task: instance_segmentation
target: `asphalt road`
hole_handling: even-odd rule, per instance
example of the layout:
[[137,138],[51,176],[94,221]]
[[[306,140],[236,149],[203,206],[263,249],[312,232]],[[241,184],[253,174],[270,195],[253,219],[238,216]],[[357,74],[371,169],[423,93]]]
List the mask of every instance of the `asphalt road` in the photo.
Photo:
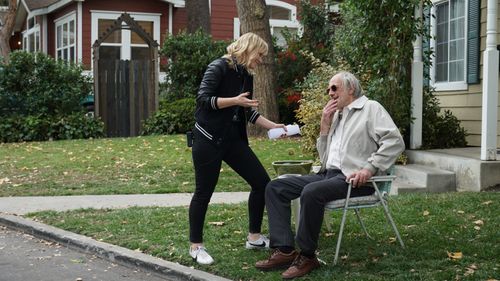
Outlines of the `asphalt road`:
[[163,281],[168,280],[139,269],[133,269],[120,265],[115,264],[90,254],[85,254],[65,247],[53,242],[44,241],[29,235],[0,226],[0,281],[88,281],[92,280],[113,281]]

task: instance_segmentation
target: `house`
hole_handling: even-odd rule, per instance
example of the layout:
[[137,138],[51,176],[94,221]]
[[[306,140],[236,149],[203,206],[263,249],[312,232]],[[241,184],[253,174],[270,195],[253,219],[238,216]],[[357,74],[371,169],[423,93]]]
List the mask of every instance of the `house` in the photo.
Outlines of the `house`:
[[[404,168],[398,176],[403,178],[414,170],[414,178],[426,179],[427,183],[434,185],[436,190],[449,186],[447,190],[470,191],[480,191],[500,184],[500,142],[499,133],[500,129],[498,113],[499,105],[499,60],[497,30],[500,21],[498,17],[498,0],[432,0],[433,5],[429,12],[431,39],[429,43],[434,53],[429,71],[430,77],[429,85],[434,88],[442,109],[450,110],[460,121],[469,134],[467,141],[471,147],[455,149],[442,149],[426,151],[418,150],[422,143],[422,123],[427,121],[422,119],[422,89],[425,83],[423,58],[424,50],[423,37],[417,37],[414,43],[412,70],[412,116],[414,120],[410,130],[410,150],[405,151],[412,166]],[[425,12],[422,5],[415,10],[415,18],[422,18]]]
[[[32,52],[39,51],[50,55],[59,60],[63,60],[82,63],[91,74],[92,66],[92,45],[103,33],[122,13],[126,12],[132,16],[146,32],[150,34],[161,46],[167,34],[176,34],[187,27],[187,18],[184,0],[145,0],[141,1],[129,0],[19,0],[15,29],[10,43],[16,49],[21,49]],[[238,38],[240,34],[240,23],[237,15],[236,2],[232,0],[210,0],[211,28],[213,39],[229,39]],[[105,41],[101,50],[101,55],[118,58],[123,60],[140,58],[145,55],[146,46],[140,38],[125,28]],[[280,31],[285,27],[298,30],[297,11],[294,0],[266,0],[270,11],[270,20],[271,32],[281,41]]]
[[[499,78],[498,32],[497,27],[500,23],[498,16],[498,0],[433,0],[430,21],[431,39],[430,46],[434,52],[430,69],[430,86],[434,87],[442,109],[451,111],[459,120],[468,133],[467,141],[470,146],[481,146],[481,160],[497,160],[497,150],[500,146],[500,126],[498,114],[499,102],[498,82]],[[422,39],[418,38],[414,45],[413,93],[414,109],[413,115],[416,119],[412,131],[412,148],[418,148],[421,143],[421,91],[423,81],[422,49]],[[421,9],[415,13],[422,15]]]

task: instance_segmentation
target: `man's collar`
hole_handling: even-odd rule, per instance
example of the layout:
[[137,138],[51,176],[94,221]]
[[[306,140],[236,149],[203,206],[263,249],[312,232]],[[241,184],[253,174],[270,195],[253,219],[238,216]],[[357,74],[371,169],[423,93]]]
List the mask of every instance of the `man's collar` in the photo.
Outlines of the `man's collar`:
[[361,109],[365,104],[368,100],[368,98],[364,95],[356,99],[347,106],[347,107],[349,111],[353,109]]

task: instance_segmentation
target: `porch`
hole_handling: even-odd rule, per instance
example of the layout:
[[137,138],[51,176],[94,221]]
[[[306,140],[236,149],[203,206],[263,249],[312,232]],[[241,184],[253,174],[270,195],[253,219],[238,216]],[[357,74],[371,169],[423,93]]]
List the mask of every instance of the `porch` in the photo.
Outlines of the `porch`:
[[[423,150],[408,150],[405,152],[408,157],[408,165],[396,165],[395,173],[398,177],[394,185],[393,190],[395,194],[409,192],[436,192],[459,191],[481,191],[493,186],[500,185],[500,161],[481,161],[481,147],[468,147],[462,148]],[[499,160],[500,150],[497,150],[497,158]]]

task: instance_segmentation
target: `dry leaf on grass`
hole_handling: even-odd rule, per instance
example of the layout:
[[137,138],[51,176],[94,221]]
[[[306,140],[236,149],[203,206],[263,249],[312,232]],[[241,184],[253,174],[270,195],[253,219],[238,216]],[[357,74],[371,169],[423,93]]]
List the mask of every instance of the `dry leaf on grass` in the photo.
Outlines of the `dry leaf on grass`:
[[480,204],[484,205],[488,205],[494,202],[491,200],[488,201],[483,202]]
[[431,213],[429,211],[425,210],[424,209],[423,216],[427,216]]
[[448,257],[453,260],[455,260],[462,259],[463,255],[462,252],[447,252]]
[[477,220],[473,222],[475,223],[473,224],[480,226],[484,225],[484,221],[482,220]]

